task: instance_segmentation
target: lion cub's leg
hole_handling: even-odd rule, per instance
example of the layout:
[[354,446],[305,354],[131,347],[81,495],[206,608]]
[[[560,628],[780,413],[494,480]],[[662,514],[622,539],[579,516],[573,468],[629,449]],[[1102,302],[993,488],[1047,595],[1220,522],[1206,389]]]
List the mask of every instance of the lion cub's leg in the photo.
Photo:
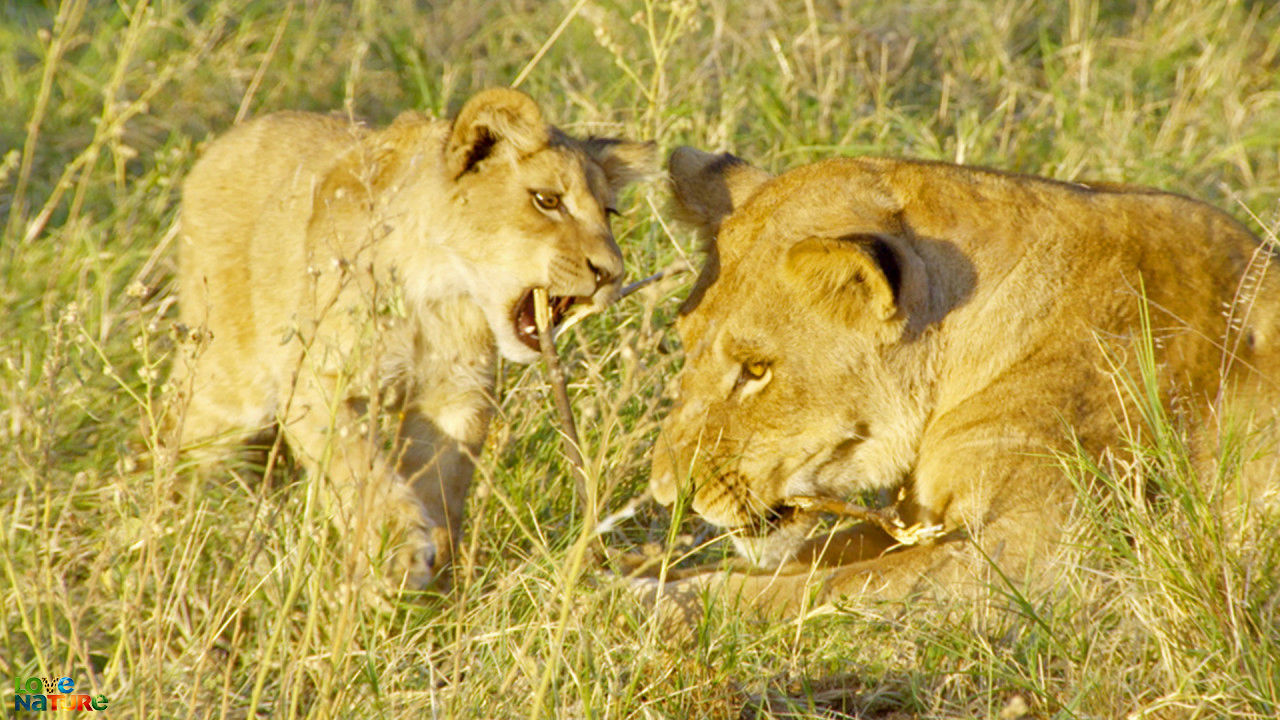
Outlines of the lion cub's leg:
[[481,407],[457,408],[457,412],[468,417],[468,424],[481,428],[480,432],[458,433],[462,438],[452,436],[443,425],[448,425],[448,418],[432,417],[420,407],[414,407],[404,413],[397,440],[398,473],[408,484],[422,512],[422,520],[434,549],[434,561],[430,564],[432,575],[438,575],[446,570],[452,559],[460,534],[465,505],[474,471],[474,463],[483,442],[483,428],[487,426],[487,412]]
[[315,380],[300,382],[280,424],[292,453],[302,463],[344,540],[353,576],[385,575],[391,583],[417,589],[433,580],[437,549],[425,520],[424,509],[381,448],[376,418],[370,417],[361,403],[348,400],[339,393],[340,384],[334,375],[322,375]]

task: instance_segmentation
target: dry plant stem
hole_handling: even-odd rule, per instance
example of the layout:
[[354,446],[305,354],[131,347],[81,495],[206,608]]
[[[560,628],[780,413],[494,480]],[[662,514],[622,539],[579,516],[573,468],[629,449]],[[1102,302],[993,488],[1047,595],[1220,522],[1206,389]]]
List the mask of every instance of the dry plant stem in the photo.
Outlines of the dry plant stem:
[[650,285],[675,275],[693,271],[688,262],[680,261],[670,265],[659,272],[626,285],[619,292],[618,299],[624,298]]
[[896,539],[903,534],[904,527],[901,521],[895,515],[834,499],[809,496],[793,496],[785,499],[785,503],[804,512],[821,512],[876,524]]
[[580,449],[576,425],[568,397],[566,378],[554,347],[548,291],[538,287],[534,290],[535,318],[541,352],[547,368],[561,425],[566,455],[572,465],[576,488],[584,515],[583,532],[569,553],[567,573],[564,578],[564,594],[552,644],[554,660],[546,665],[535,691],[529,714],[530,720],[539,720],[555,668],[564,663],[563,653],[564,641],[573,605],[571,589],[576,583],[588,556],[588,545],[597,536],[588,530],[596,512],[596,497],[588,481]]
[[585,517],[592,517],[594,504],[589,496],[586,475],[574,418],[567,393],[567,381],[554,346],[551,326],[551,316],[547,290],[538,287],[534,291],[535,313],[535,323],[537,327],[541,352],[547,369],[561,428],[566,456],[571,464],[577,491]]

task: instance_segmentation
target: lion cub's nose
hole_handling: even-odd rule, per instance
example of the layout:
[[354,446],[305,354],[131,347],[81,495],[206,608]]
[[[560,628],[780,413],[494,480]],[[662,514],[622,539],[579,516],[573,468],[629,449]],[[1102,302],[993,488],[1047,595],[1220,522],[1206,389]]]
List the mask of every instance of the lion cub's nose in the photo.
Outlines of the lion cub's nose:
[[614,281],[616,276],[607,269],[604,269],[596,265],[594,262],[588,261],[587,263],[589,270],[593,273],[596,285],[598,287],[608,284]]
[[587,259],[587,267],[594,277],[595,285],[597,289],[616,283],[621,279],[623,272],[621,257],[610,254]]

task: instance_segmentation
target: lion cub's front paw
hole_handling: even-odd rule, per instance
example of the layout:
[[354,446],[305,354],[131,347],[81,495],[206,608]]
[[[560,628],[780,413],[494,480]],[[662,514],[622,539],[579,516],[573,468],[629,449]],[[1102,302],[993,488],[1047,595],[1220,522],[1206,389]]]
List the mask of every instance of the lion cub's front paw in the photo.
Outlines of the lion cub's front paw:
[[443,590],[447,588],[452,551],[452,538],[446,529],[437,527],[426,527],[419,525],[404,533],[403,541],[393,550],[389,558],[387,576],[391,583],[407,590],[418,591],[430,588]]
[[388,578],[391,583],[402,586],[408,590],[421,590],[429,586],[437,577],[436,566],[437,549],[429,534],[422,530],[416,530],[409,533],[407,538],[393,553],[389,563]]

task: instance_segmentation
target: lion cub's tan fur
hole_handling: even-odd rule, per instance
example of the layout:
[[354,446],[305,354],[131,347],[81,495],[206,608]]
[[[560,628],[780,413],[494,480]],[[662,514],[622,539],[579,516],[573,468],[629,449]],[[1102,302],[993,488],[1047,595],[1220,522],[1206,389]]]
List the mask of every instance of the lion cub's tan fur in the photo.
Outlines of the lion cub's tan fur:
[[[456,539],[473,467],[490,421],[496,352],[523,363],[539,356],[516,332],[519,309],[534,286],[599,307],[613,300],[624,269],[606,217],[620,188],[653,165],[651,145],[600,139],[578,141],[547,125],[534,101],[519,92],[499,89],[476,94],[451,123],[408,111],[384,130],[369,130],[341,119],[297,112],[276,113],[237,127],[210,145],[185,182],[181,219],[179,288],[182,323],[204,339],[198,352],[174,370],[187,403],[178,434],[183,447],[208,446],[276,426],[313,478],[326,478],[323,496],[364,559],[392,550],[391,579],[419,587],[444,567]],[[386,452],[378,428],[395,437]]]
[[[673,153],[669,167],[681,209],[712,238],[705,267],[677,324],[688,357],[678,379],[679,397],[655,447],[652,487],[656,499],[669,503],[682,488],[696,511],[717,525],[744,529],[738,546],[767,567],[800,560],[773,573],[699,576],[665,588],[679,600],[717,583],[772,607],[794,608],[816,584],[824,601],[848,594],[894,599],[928,587],[952,588],[981,576],[988,557],[1017,579],[1060,537],[1073,490],[1051,453],[1071,450],[1069,431],[1088,452],[1122,454],[1121,426],[1141,424],[1132,406],[1122,403],[1111,370],[1117,365],[1136,376],[1144,298],[1150,313],[1162,393],[1172,413],[1190,428],[1192,447],[1206,460],[1214,456],[1216,419],[1227,415],[1254,431],[1255,460],[1245,469],[1255,488],[1280,486],[1280,451],[1274,441],[1280,397],[1280,269],[1274,253],[1224,213],[1192,199],[1145,189],[1070,184],[945,164],[879,159],[838,159],[801,167],[774,178],[734,158],[682,148]],[[885,490],[906,522],[940,526],[942,541],[902,550],[880,529],[861,525],[832,537],[806,538],[813,519],[787,510],[785,498],[805,495],[843,498],[866,490]]]

